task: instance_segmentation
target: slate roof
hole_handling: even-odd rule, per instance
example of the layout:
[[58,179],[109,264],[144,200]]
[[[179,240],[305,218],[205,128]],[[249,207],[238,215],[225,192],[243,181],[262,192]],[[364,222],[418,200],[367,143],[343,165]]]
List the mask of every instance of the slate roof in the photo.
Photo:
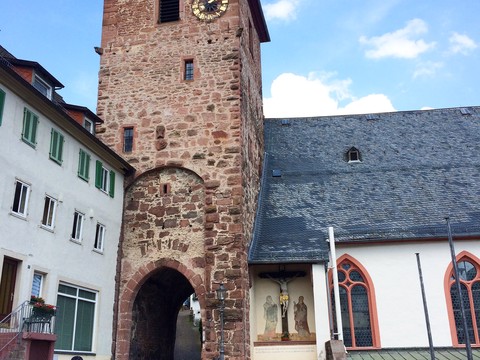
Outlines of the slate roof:
[[[469,107],[374,114],[374,116],[357,115],[265,120],[265,158],[259,203],[249,255],[250,263],[322,262],[328,258],[327,228],[333,225],[337,242],[365,242],[447,237],[445,217],[450,217],[454,236],[480,236],[480,107]],[[360,151],[362,162],[348,163],[345,155],[352,146]]]

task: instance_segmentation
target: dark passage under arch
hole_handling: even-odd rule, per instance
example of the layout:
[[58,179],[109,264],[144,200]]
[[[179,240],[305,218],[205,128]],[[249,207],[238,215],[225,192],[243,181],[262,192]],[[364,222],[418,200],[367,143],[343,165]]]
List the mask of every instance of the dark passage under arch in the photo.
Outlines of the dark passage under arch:
[[170,268],[164,267],[155,272],[142,286],[136,296],[132,312],[132,327],[130,349],[130,354],[129,358],[132,360],[174,360],[174,355],[176,332],[177,317],[184,301],[194,290],[188,280],[178,271]]

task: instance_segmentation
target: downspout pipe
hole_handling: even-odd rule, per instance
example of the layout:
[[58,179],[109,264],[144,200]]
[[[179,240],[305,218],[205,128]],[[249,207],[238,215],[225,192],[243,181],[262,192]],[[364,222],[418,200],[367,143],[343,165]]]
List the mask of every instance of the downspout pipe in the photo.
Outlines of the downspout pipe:
[[338,340],[343,340],[343,329],[341,313],[340,300],[339,286],[338,282],[338,278],[335,243],[334,235],[334,231],[333,227],[329,227],[328,232],[330,247],[330,253],[331,259],[330,259],[332,271],[333,283],[335,310]]

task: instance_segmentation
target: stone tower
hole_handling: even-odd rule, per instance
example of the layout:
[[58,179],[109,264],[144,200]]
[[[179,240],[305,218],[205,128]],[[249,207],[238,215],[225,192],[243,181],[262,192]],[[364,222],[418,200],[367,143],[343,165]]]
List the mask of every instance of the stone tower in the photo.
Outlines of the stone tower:
[[225,359],[249,359],[249,277],[247,263],[247,252],[253,224],[259,185],[263,148],[263,124],[260,58],[260,42],[270,41],[259,0],[105,0],[99,78],[98,114],[106,123],[97,131],[103,141],[127,159],[138,171],[127,185],[124,216],[117,277],[117,296],[113,351],[115,359],[173,359],[177,314],[183,301],[192,293],[196,294],[200,302],[204,337],[201,359],[211,359],[218,356],[219,314],[215,291],[222,282],[228,291],[225,306]]

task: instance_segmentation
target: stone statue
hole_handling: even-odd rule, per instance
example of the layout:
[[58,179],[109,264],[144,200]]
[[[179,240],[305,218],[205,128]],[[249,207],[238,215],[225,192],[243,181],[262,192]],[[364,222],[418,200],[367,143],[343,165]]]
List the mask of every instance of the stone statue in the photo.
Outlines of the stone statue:
[[268,295],[264,304],[264,310],[265,328],[264,335],[266,339],[270,339],[274,338],[276,334],[276,330],[278,319],[278,308],[277,304],[273,302],[272,296]]
[[294,303],[294,311],[295,329],[300,337],[306,337],[310,335],[310,333],[307,318],[307,307],[304,301],[304,297],[299,295],[298,303]]

